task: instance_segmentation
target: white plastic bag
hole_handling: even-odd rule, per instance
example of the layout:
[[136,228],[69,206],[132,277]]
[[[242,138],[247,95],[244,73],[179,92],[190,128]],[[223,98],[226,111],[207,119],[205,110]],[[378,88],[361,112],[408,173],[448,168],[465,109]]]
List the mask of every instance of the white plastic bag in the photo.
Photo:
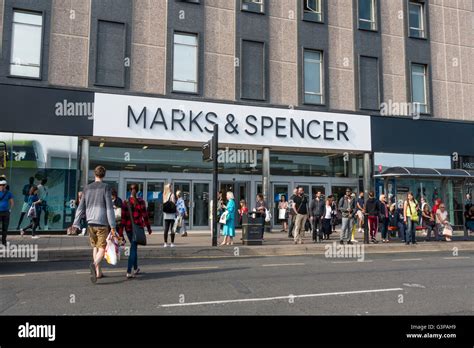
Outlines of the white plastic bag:
[[107,238],[107,242],[105,254],[105,258],[107,262],[108,263],[115,266],[118,262],[120,258],[120,253],[119,246],[117,238],[112,237],[111,233],[110,232]]
[[267,208],[265,211],[265,222],[270,222],[272,217],[270,212]]

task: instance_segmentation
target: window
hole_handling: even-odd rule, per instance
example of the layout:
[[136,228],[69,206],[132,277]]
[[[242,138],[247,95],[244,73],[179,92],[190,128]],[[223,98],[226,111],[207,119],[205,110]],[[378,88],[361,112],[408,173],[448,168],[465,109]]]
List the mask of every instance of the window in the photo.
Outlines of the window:
[[173,91],[193,93],[198,93],[198,38],[196,34],[174,33],[174,40],[173,65]]
[[98,85],[116,87],[124,87],[125,83],[125,65],[126,43],[126,27],[124,23],[112,22],[99,20],[98,25],[97,55],[96,66],[96,73],[95,84]]
[[424,11],[424,6],[422,3],[410,2],[409,5],[409,33],[410,37],[419,38],[425,38]]
[[321,0],[304,0],[303,5],[303,20],[318,22],[321,22],[322,20]]
[[10,75],[17,76],[35,78],[40,78],[41,59],[42,47],[42,35],[43,21],[42,14],[30,12],[18,11],[15,10],[13,14],[12,39],[10,66]]
[[421,113],[428,113],[427,94],[427,85],[426,80],[427,70],[427,66],[422,64],[411,64],[411,76],[412,102],[416,108],[415,110],[419,111]]
[[375,10],[375,0],[359,0],[358,3],[359,25],[359,29],[372,30],[377,30],[375,16],[376,11]]
[[264,51],[265,47],[263,42],[259,42],[242,40],[242,47],[241,70],[241,98],[246,99],[261,100],[265,100],[265,55]]
[[242,0],[242,10],[252,12],[260,13],[264,13],[264,0]]
[[304,103],[311,104],[323,104],[322,81],[322,52],[309,50],[304,50]]
[[379,93],[379,81],[378,62],[378,58],[374,57],[369,57],[361,56],[359,60],[359,82],[360,104],[360,109],[376,110],[380,110]]
[[191,3],[196,4],[200,4],[200,0],[176,0],[179,2]]

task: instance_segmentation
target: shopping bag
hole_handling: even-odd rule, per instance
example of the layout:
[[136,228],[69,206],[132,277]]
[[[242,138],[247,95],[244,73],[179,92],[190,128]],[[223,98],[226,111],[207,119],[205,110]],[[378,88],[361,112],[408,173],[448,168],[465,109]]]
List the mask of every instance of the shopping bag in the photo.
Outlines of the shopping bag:
[[182,216],[177,216],[175,220],[175,222],[173,226],[173,233],[180,233],[183,221],[181,220],[183,219]]
[[228,211],[225,211],[221,216],[219,222],[219,223],[224,224],[226,224],[227,220]]
[[37,217],[35,205],[33,203],[29,209],[27,214],[28,218],[31,218],[32,219]]
[[446,225],[443,230],[443,233],[441,233],[445,236],[451,237],[453,235],[453,231],[451,226],[447,225]]
[[279,209],[279,220],[284,220],[286,217],[287,210],[285,209]]
[[265,209],[265,222],[270,222],[272,217],[272,216],[269,210],[267,209]]
[[105,258],[108,264],[115,265],[118,263],[120,257],[120,253],[119,246],[117,238],[113,237],[111,233],[110,232],[107,238],[107,242],[105,254]]

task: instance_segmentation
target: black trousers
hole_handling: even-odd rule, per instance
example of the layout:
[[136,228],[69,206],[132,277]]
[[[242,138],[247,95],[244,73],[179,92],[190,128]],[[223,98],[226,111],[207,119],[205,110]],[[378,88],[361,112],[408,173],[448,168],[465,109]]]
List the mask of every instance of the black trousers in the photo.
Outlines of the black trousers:
[[8,229],[10,218],[10,213],[8,212],[0,212],[0,223],[2,230],[2,244],[5,245],[6,245],[6,241],[7,237]]
[[32,230],[32,236],[34,236],[36,232],[36,230],[39,225],[39,218],[33,218],[28,226],[23,229],[25,231],[26,231],[31,228]]
[[321,237],[323,236],[321,223],[322,221],[321,216],[313,216],[312,225],[312,237],[313,241],[317,239],[317,234]]
[[173,233],[173,227],[175,220],[173,219],[165,219],[164,235],[164,239],[165,243],[168,243],[168,233],[172,234],[171,235],[171,243],[174,243],[175,235],[175,233]]

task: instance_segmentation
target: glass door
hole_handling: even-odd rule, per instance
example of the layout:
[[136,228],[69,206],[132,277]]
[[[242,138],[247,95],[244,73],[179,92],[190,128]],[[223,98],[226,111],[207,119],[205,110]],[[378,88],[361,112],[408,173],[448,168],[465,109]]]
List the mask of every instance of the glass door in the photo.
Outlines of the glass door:
[[181,198],[184,200],[187,212],[188,212],[188,216],[184,218],[184,223],[185,221],[186,226],[190,226],[189,221],[190,223],[190,216],[191,212],[190,208],[191,196],[191,184],[190,182],[182,181],[175,181],[177,182],[173,182],[173,188],[175,196],[178,191],[181,191]]
[[210,185],[209,183],[193,183],[192,204],[192,226],[199,228],[209,228],[209,215],[210,193],[209,191]]
[[146,189],[146,199],[148,215],[149,215],[150,224],[159,228],[162,228],[163,224],[163,214],[162,210],[163,202],[163,196],[164,182],[154,181],[147,181]]
[[137,197],[142,198],[144,197],[145,181],[143,180],[127,180],[126,183],[126,195],[125,199],[129,200],[131,193],[131,185],[133,184],[138,185],[138,188]]
[[279,226],[281,226],[281,220],[279,214],[279,210],[278,205],[283,196],[286,202],[288,201],[288,184],[273,184],[273,201],[274,205],[273,214],[273,225],[274,227]]
[[320,184],[321,185],[312,185],[311,198],[311,199],[315,199],[317,193],[320,192],[322,197],[326,197],[326,188],[324,185]]

